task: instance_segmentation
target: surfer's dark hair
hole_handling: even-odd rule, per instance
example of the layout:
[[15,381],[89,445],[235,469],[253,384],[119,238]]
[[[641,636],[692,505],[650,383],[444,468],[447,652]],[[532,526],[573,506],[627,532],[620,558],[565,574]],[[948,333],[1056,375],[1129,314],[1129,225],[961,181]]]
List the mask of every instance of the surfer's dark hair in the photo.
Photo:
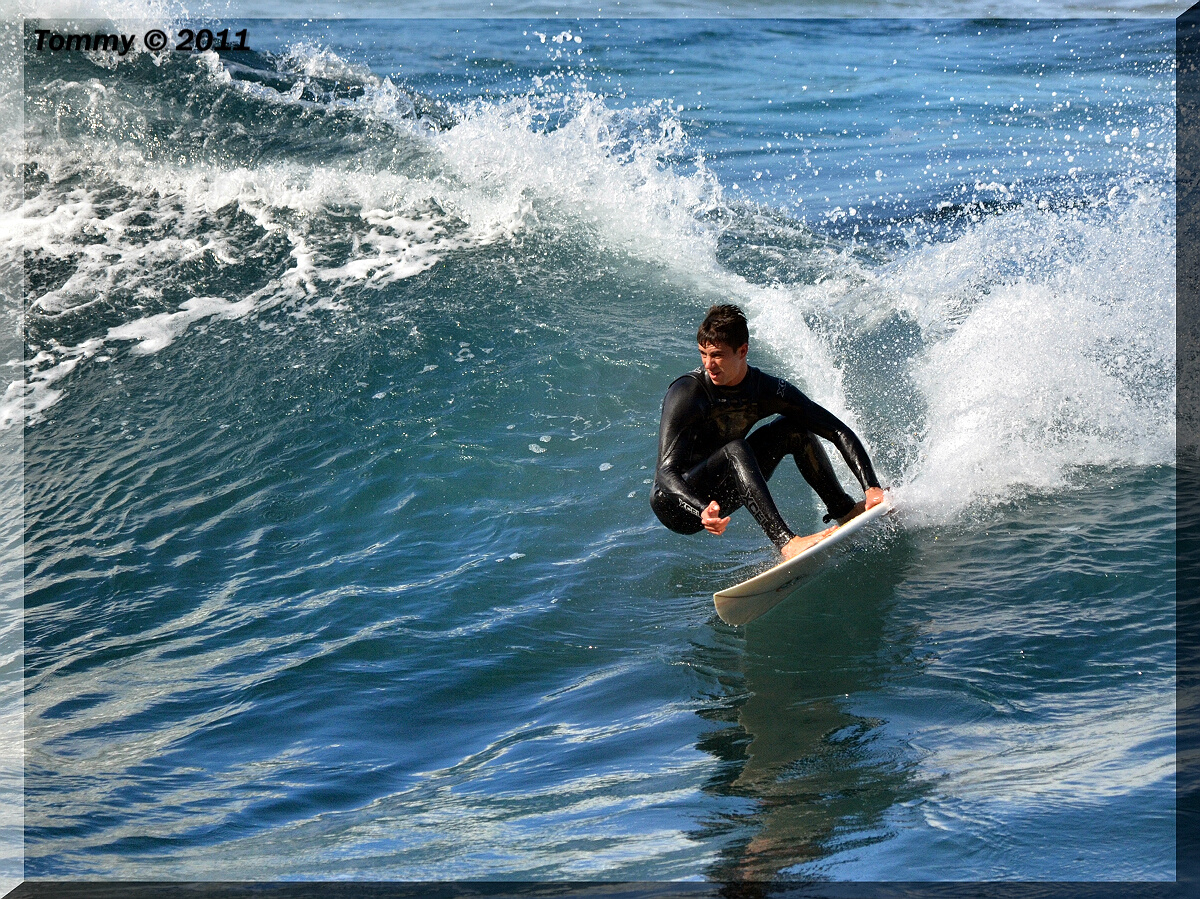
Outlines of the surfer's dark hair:
[[712,305],[697,332],[697,342],[700,346],[724,344],[736,350],[749,342],[749,334],[746,319],[741,309],[736,304]]

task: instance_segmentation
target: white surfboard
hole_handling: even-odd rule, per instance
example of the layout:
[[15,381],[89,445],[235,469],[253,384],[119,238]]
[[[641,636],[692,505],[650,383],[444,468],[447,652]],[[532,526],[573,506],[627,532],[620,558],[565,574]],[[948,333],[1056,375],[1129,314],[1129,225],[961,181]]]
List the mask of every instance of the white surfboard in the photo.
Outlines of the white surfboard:
[[829,535],[813,546],[789,560],[785,561],[762,573],[732,587],[714,594],[715,609],[721,619],[730,625],[743,625],[763,615],[790,594],[799,584],[826,561],[834,547],[892,510],[889,496],[886,492],[882,502],[837,528]]

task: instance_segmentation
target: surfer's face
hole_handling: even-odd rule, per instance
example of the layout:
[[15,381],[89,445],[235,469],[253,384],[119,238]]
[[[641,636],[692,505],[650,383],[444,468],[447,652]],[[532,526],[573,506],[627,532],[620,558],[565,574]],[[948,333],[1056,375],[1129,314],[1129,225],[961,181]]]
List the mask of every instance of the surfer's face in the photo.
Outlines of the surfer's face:
[[705,344],[699,346],[702,364],[714,386],[735,386],[746,376],[747,366],[748,343],[735,350],[727,344]]

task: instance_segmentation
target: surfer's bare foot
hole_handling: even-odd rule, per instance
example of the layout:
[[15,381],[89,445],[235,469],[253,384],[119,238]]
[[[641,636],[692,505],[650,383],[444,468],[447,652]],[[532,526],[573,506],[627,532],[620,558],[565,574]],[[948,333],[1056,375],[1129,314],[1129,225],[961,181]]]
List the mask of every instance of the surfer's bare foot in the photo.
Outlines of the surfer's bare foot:
[[883,501],[884,495],[882,488],[867,488],[865,499],[856,504],[848,513],[838,519],[840,525],[845,524],[849,521],[868,509],[873,507]]
[[810,548],[836,530],[835,526],[815,534],[804,536],[795,536],[780,549],[784,560],[790,559]]

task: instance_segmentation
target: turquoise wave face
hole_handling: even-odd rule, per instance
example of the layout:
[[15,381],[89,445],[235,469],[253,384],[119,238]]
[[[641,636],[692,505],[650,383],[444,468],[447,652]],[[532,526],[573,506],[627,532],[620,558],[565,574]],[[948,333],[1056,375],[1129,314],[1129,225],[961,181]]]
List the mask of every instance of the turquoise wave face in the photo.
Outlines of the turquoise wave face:
[[[681,21],[253,21],[251,53],[126,59],[27,53],[21,231],[4,219],[4,265],[25,264],[24,354],[2,418],[25,439],[26,874],[62,878],[749,878],[1171,879],[1174,874],[1174,32],[1160,23]],[[669,534],[648,511],[661,397],[672,378],[696,365],[694,330],[709,303],[731,301],[749,313],[753,363],[791,380],[862,434],[901,514],[754,626],[729,629],[714,617],[710,594],[771,562],[770,546],[751,519],[736,515],[723,540]],[[784,465],[771,488],[797,531],[820,521],[812,491]]]

